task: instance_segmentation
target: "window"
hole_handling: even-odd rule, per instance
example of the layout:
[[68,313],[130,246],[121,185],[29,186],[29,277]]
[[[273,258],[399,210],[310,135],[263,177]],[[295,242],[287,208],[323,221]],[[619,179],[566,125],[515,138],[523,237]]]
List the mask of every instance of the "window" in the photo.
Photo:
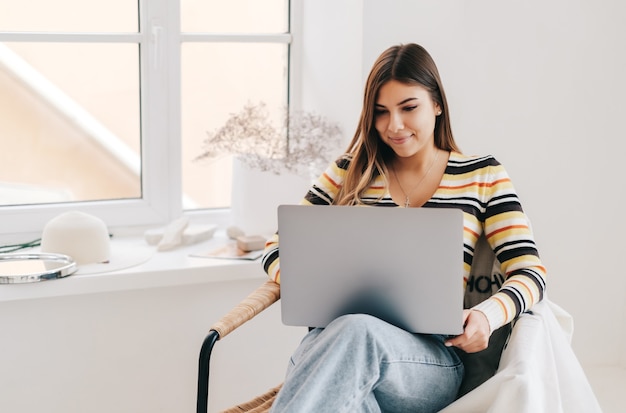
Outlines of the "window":
[[163,224],[177,218],[184,210],[205,211],[228,207],[230,198],[230,157],[198,162],[207,132],[220,126],[230,114],[238,111],[248,102],[263,102],[277,108],[288,105],[289,46],[292,40],[289,31],[289,0],[232,0],[227,2],[214,0],[105,0],[86,2],[79,0],[30,0],[26,1],[0,0],[0,142],[5,149],[0,152],[0,234],[40,231],[45,222],[63,210],[77,208],[101,217],[110,226]]

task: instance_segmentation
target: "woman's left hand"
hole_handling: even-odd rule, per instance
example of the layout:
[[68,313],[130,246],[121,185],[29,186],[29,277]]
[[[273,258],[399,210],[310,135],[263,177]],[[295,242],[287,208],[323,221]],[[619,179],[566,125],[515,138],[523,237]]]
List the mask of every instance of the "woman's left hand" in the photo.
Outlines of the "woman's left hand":
[[464,310],[463,314],[464,320],[464,332],[460,335],[446,341],[446,346],[454,346],[459,348],[467,353],[474,353],[486,349],[489,343],[490,331],[490,326],[487,318],[482,312],[474,310]]

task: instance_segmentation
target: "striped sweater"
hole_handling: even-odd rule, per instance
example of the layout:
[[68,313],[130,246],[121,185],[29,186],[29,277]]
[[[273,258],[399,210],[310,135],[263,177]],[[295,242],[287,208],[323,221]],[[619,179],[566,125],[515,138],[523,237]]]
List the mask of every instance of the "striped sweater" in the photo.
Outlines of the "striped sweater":
[[[434,208],[443,207],[448,208],[453,207],[462,209],[464,213],[464,256],[463,275],[466,288],[478,239],[483,233],[500,263],[505,280],[500,289],[490,297],[473,308],[482,312],[487,316],[492,331],[509,322],[543,298],[546,272],[540,260],[528,221],[509,177],[502,165],[491,156],[472,157],[453,152],[450,155],[444,175],[438,188],[429,201],[423,207]],[[344,156],[331,165],[309,190],[302,203],[308,205],[331,205],[341,186],[350,157]],[[385,178],[378,176],[360,198],[365,202],[377,206],[398,206],[391,198]],[[280,282],[279,246],[279,236],[276,234],[267,242],[262,261],[265,270],[271,279]]]

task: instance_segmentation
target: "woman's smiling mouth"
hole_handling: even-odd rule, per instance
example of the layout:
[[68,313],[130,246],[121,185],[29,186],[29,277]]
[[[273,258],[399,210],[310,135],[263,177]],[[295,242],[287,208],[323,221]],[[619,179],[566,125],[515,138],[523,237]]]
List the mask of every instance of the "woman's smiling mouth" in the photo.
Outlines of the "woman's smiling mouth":
[[413,137],[412,133],[411,135],[401,136],[389,136],[388,138],[391,143],[399,145],[404,143],[406,142]]

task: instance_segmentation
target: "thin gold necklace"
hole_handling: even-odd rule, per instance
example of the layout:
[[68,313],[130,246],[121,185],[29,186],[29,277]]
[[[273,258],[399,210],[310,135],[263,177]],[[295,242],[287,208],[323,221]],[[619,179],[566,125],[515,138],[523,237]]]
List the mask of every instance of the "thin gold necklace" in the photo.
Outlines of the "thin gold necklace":
[[432,169],[439,155],[440,151],[438,149],[427,171],[413,188],[407,193],[403,188],[398,178],[393,165],[391,169],[400,189],[405,197],[405,202],[404,207],[407,208],[410,206],[410,195],[419,187],[422,182],[428,175]]

